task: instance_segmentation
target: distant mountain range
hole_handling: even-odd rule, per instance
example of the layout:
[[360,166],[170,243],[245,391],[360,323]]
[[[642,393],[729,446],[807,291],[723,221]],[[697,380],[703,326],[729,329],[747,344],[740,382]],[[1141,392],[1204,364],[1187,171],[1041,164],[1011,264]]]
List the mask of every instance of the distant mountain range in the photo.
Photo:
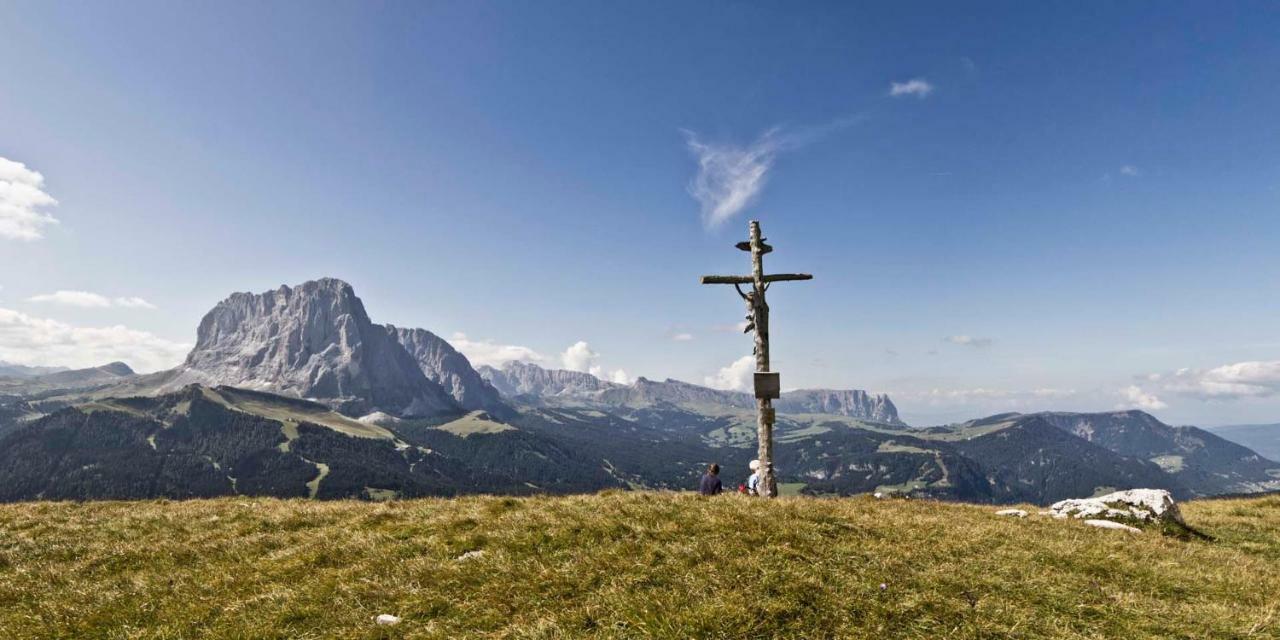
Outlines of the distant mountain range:
[[1280,423],[1272,424],[1236,425],[1216,427],[1209,429],[1213,434],[1248,447],[1269,459],[1280,459]]
[[[236,293],[216,305],[199,324],[196,345],[180,367],[140,376],[121,363],[74,371],[32,371],[0,378],[0,500],[171,497],[243,494],[322,498],[591,491],[609,487],[690,489],[707,463],[720,462],[729,485],[743,481],[755,452],[755,400],[747,393],[717,390],[670,379],[617,385],[580,372],[546,369],[526,362],[474,369],[465,356],[431,331],[374,324],[347,282],[326,278],[259,294]],[[1167,488],[1181,497],[1280,490],[1280,464],[1200,428],[1168,426],[1143,412],[1004,414],[959,424],[918,429],[903,424],[891,399],[859,390],[798,390],[777,399],[776,464],[786,491],[838,495],[875,491],[984,502],[1044,502],[1131,487]]]
[[[485,366],[479,368],[479,374],[503,394],[518,401],[531,402],[561,402],[633,407],[664,403],[675,404],[710,405],[752,409],[757,405],[753,395],[742,392],[718,390],[671,379],[659,382],[640,377],[634,383],[627,385],[603,381],[587,373],[563,370],[549,370],[530,363],[508,362],[501,369]],[[902,425],[895,406],[886,395],[871,395],[861,390],[799,390],[784,393],[773,405],[781,413],[817,413],[847,416],[890,425]]]
[[0,361],[0,377],[26,377],[42,375],[62,371],[66,371],[67,367],[47,367],[29,366]]
[[88,387],[98,385],[118,383],[137,374],[124,362],[113,362],[108,364],[96,367],[74,370],[63,368],[40,368],[46,372],[13,377],[8,379],[0,378],[0,393],[10,389],[17,390],[27,393],[34,389],[59,389]]

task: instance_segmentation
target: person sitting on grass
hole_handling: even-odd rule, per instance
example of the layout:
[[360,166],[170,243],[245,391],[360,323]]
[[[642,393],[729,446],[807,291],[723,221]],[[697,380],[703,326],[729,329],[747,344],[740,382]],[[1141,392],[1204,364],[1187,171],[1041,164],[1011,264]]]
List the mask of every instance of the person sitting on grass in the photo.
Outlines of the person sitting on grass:
[[709,467],[707,473],[702,476],[699,491],[701,495],[708,496],[716,495],[722,493],[722,483],[719,474],[720,469],[718,464],[713,463]]
[[760,472],[759,474],[760,462],[757,460],[752,460],[749,464],[749,468],[752,472],[747,482],[747,494],[754,496],[758,496],[759,492]]

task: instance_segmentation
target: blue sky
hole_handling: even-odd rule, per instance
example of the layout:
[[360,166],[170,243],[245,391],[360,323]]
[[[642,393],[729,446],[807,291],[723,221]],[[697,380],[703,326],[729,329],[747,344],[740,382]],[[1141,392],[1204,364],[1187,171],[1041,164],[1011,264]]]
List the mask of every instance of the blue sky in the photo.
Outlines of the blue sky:
[[1263,3],[1164,3],[1157,14],[1133,3],[902,3],[872,7],[741,3],[202,3],[8,2],[0,11],[0,197],[0,360],[80,366],[119,356],[142,370],[176,365],[204,312],[231,291],[260,291],[329,274],[351,281],[376,321],[431,328],[480,361],[513,355],[617,375],[738,384],[750,341],[732,329],[743,309],[732,290],[697,285],[699,274],[744,272],[746,256],[732,248],[756,217],[775,246],[768,270],[814,272],[816,280],[772,288],[774,361],[787,387],[855,387],[892,393],[908,421],[932,423],[1008,410],[1145,408],[1174,423],[1280,422],[1280,15]]

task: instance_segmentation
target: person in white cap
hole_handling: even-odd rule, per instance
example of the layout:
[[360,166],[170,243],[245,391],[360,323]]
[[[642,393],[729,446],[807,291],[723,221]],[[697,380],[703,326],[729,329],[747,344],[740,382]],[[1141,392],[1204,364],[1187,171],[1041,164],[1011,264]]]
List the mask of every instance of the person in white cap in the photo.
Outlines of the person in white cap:
[[749,464],[752,473],[748,479],[747,484],[747,491],[749,495],[759,495],[758,488],[760,480],[760,476],[759,472],[760,464],[759,460],[752,460]]

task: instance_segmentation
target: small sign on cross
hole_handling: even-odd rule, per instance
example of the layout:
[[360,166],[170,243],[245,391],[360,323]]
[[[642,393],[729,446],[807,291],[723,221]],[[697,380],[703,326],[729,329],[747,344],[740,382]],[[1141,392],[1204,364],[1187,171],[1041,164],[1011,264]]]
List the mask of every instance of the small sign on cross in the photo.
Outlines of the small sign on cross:
[[778,372],[756,372],[754,375],[754,389],[756,398],[776,399],[780,397],[780,381]]

